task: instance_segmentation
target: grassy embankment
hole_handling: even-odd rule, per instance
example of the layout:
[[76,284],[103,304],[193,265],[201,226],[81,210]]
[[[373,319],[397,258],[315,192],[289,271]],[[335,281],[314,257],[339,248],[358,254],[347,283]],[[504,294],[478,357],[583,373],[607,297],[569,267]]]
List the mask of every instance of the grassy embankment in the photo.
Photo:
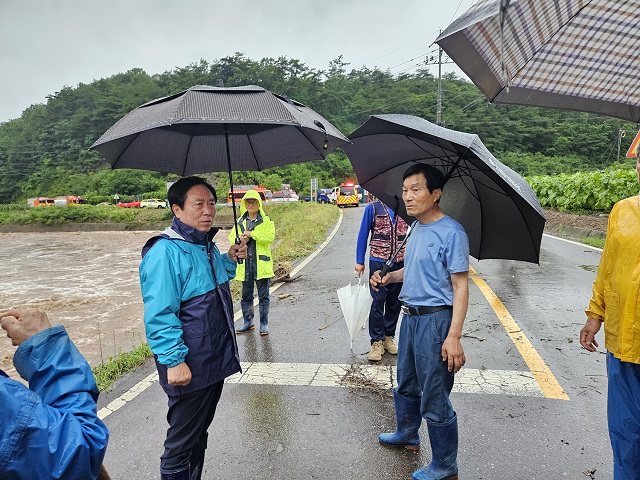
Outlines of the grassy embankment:
[[[276,224],[276,240],[272,246],[274,258],[280,270],[289,273],[292,264],[310,254],[318,244],[325,240],[329,230],[335,223],[339,215],[338,209],[330,205],[298,202],[289,204],[270,204],[265,206],[266,211]],[[147,224],[160,222],[169,223],[172,214],[167,210],[127,209],[112,207],[78,206],[68,207],[42,207],[30,208],[20,205],[0,205],[0,224],[23,224],[38,223],[46,225],[55,225],[67,223],[123,223],[125,229]],[[145,362],[152,354],[147,344],[143,342],[140,346],[129,352],[119,352],[115,357],[111,357],[103,364],[93,368],[94,374],[100,390],[108,390],[115,379]],[[216,224],[229,225],[233,223],[233,213],[229,207],[219,207],[216,217]],[[238,300],[241,288],[240,281],[232,281],[233,300]]]

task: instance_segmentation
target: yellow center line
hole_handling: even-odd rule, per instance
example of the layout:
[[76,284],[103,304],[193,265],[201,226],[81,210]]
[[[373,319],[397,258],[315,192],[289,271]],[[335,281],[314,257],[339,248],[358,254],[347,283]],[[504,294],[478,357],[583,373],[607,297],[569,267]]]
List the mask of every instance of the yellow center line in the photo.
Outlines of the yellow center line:
[[514,343],[545,396],[552,399],[569,400],[568,396],[564,391],[544,361],[501,301],[484,280],[478,276],[477,272],[470,266],[470,276],[485,297],[504,327],[511,339]]

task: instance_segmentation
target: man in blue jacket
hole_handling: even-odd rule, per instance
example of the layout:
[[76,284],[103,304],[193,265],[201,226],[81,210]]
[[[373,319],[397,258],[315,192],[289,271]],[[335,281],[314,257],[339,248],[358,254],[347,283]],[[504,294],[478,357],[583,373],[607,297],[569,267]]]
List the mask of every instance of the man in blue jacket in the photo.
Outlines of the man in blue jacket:
[[246,257],[246,245],[232,245],[226,255],[222,255],[213,241],[216,231],[211,227],[216,213],[216,191],[205,180],[198,177],[185,177],[173,184],[168,192],[168,198],[174,217],[171,227],[148,241],[142,251],[143,259],[139,269],[147,340],[154,355],[161,385],[168,396],[168,428],[160,468],[161,480],[197,480],[201,479],[208,434],[207,430],[213,419],[225,378],[241,371],[233,321],[233,308],[229,282],[235,275],[237,259]]
[[96,402],[99,392],[90,367],[69,338],[62,325],[51,326],[45,313],[31,307],[0,313],[0,325],[18,348],[15,352],[13,362],[18,373],[29,382],[29,388],[10,378],[0,369],[0,480],[26,479],[32,480],[47,479],[109,479],[106,470],[101,470],[109,435],[107,428],[97,415]]

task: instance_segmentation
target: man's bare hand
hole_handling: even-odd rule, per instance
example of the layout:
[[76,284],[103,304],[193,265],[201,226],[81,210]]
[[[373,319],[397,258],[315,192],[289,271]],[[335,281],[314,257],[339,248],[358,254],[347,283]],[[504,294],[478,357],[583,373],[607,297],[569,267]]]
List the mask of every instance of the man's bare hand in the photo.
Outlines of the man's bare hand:
[[247,258],[247,248],[246,244],[234,244],[231,245],[227,254],[230,259],[236,262],[240,259],[244,259]]
[[185,362],[182,363],[175,366],[167,368],[167,380],[169,385],[176,386],[186,386],[191,382],[192,376],[191,372],[189,368]]
[[370,283],[374,291],[378,291],[380,286],[385,286],[390,283],[391,277],[391,272],[387,273],[382,279],[380,276],[381,270],[376,270],[372,275],[370,279]]
[[39,310],[34,308],[18,308],[0,314],[0,326],[7,332],[7,336],[11,339],[14,346],[20,345],[33,335],[41,331],[52,327],[45,312]]
[[358,277],[362,276],[364,274],[365,268],[364,264],[357,264],[356,262],[355,267],[355,271]]
[[443,343],[442,350],[442,360],[448,362],[448,371],[456,373],[462,368],[466,362],[466,357],[461,343],[459,339],[452,338],[448,336]]
[[595,338],[596,333],[600,330],[602,323],[599,319],[593,318],[588,318],[584,326],[580,332],[580,344],[588,351],[593,352],[597,351],[598,344]]

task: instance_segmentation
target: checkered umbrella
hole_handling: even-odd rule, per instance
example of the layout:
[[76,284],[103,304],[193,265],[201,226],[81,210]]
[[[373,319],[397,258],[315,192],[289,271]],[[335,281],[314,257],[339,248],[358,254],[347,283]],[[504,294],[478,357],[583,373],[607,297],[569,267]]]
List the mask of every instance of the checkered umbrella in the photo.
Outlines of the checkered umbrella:
[[479,0],[465,13],[444,30],[436,42],[482,91],[490,100],[495,102],[558,108],[597,113],[640,123],[640,59],[637,54],[640,43],[640,0]]

